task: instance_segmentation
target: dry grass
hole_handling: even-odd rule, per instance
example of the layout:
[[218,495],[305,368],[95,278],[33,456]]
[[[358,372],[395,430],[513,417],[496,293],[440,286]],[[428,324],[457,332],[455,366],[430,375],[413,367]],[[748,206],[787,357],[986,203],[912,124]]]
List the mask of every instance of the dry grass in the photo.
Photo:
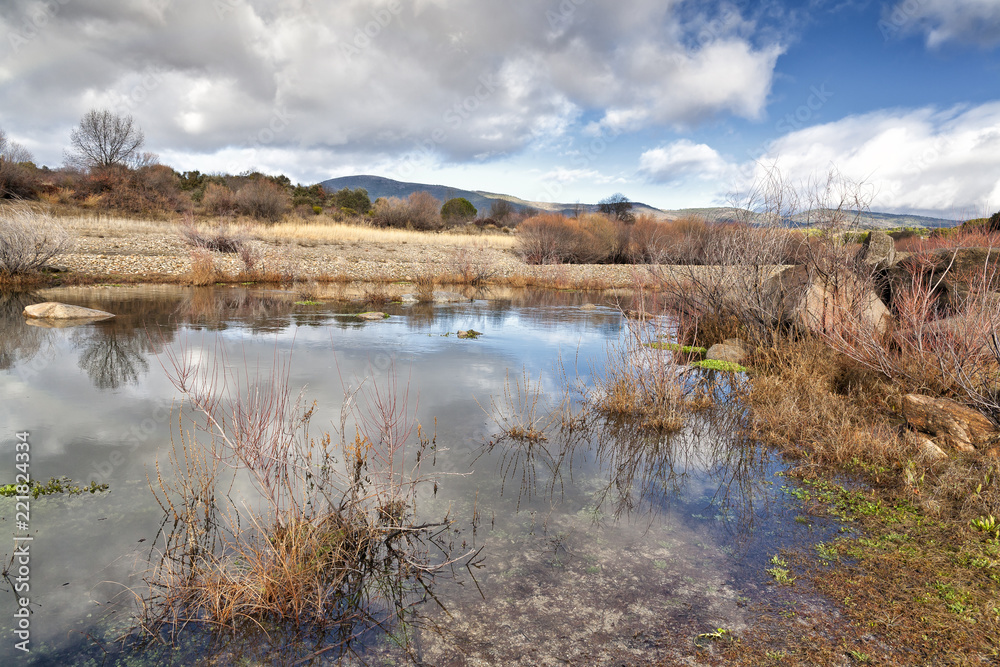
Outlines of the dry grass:
[[324,243],[352,242],[398,244],[406,243],[463,248],[467,247],[472,248],[480,245],[490,248],[504,250],[514,248],[515,237],[507,234],[485,234],[477,235],[450,233],[432,233],[401,229],[389,229],[319,220],[314,222],[291,221],[283,222],[268,227],[258,226],[252,232],[255,237],[267,241],[298,241],[303,240]]
[[[222,630],[257,628],[263,631],[251,641],[270,642],[266,628],[275,628],[280,636],[292,627],[321,635],[335,629],[342,644],[325,645],[323,651],[347,648],[353,639],[373,630],[405,634],[413,604],[431,587],[434,574],[462,560],[468,568],[478,552],[470,549],[456,559],[448,519],[417,523],[414,515],[417,487],[429,480],[420,473],[421,462],[433,459],[434,439],[425,437],[409,412],[408,387],[399,387],[391,369],[384,384],[366,379],[358,386],[345,385],[339,428],[315,438],[308,433],[313,411],[290,393],[288,361],[275,360],[271,369],[239,370],[227,363],[223,349],[205,363],[193,362],[190,351],[168,349],[165,370],[194,410],[190,431],[185,435],[182,416],[180,441],[171,450],[169,468],[158,465],[151,487],[165,513],[161,557],[147,577],[149,592],[143,598],[142,629],[156,637],[175,635],[190,623],[205,623]],[[253,490],[244,497],[233,482],[238,476],[250,482]],[[356,428],[353,439],[346,436],[350,423]],[[416,460],[403,455],[409,447]]]

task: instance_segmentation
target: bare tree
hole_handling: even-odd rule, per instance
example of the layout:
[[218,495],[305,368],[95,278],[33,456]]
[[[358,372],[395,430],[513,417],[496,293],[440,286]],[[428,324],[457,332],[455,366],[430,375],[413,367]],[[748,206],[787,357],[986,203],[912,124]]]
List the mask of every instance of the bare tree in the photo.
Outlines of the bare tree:
[[0,127],[0,162],[6,162],[14,164],[25,162],[29,162],[33,160],[33,156],[25,147],[18,143],[9,140],[4,130]]
[[69,164],[83,168],[97,168],[117,166],[131,166],[140,156],[139,149],[144,145],[144,136],[142,130],[135,124],[131,115],[122,116],[107,110],[91,110],[81,120],[79,127],[71,132],[72,151],[66,154],[66,159]]
[[634,221],[633,206],[632,202],[624,195],[620,193],[616,193],[601,200],[598,204],[598,208],[600,212],[614,217],[623,222],[630,223]]

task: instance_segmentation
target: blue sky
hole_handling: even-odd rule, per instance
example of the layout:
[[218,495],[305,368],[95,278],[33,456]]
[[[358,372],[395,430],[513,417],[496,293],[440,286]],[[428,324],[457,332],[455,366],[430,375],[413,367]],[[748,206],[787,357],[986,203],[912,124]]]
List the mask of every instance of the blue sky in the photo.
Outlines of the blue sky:
[[60,165],[72,129],[87,109],[104,107],[131,114],[146,132],[146,148],[178,170],[283,172],[300,183],[359,173],[506,193],[533,200],[593,202],[615,191],[664,209],[719,205],[750,187],[765,165],[776,164],[787,178],[806,185],[833,170],[866,185],[876,210],[961,218],[1000,210],[1000,0],[851,0],[695,2],[672,0],[506,0],[396,0],[325,3],[302,0],[7,0],[0,21],[0,127],[45,165]]

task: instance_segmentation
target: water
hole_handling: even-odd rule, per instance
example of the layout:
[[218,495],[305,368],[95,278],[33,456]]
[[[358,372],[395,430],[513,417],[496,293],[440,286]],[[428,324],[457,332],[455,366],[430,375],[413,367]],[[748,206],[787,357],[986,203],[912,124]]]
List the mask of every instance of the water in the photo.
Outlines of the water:
[[[586,385],[603,370],[607,347],[621,340],[624,324],[610,296],[532,291],[497,293],[462,304],[388,306],[389,320],[359,323],[344,304],[296,305],[291,293],[233,288],[142,288],[61,289],[40,295],[0,297],[1,482],[14,481],[16,432],[29,432],[31,477],[41,480],[61,476],[110,484],[110,492],[33,499],[28,533],[15,526],[15,499],[0,498],[2,562],[10,562],[15,535],[30,534],[30,654],[15,649],[16,576],[7,579],[0,605],[0,662],[34,664],[187,664],[215,655],[222,664],[243,659],[267,664],[412,661],[430,664],[598,664],[692,655],[697,634],[721,627],[736,631],[753,622],[752,604],[768,581],[763,569],[780,546],[823,537],[804,533],[775,483],[782,464],[756,446],[735,440],[723,410],[696,416],[682,433],[666,437],[582,416],[579,394],[569,391],[575,422],[560,411],[569,386]],[[316,404],[312,432],[337,429],[346,386],[385,384],[392,376],[427,438],[436,431],[436,454],[421,469],[436,480],[418,488],[416,521],[451,520],[442,540],[455,556],[474,554],[435,576],[428,592],[409,593],[402,625],[385,609],[386,630],[361,631],[345,650],[333,637],[289,629],[222,638],[193,625],[179,632],[176,649],[136,644],[135,617],[170,532],[152,489],[179,440],[180,395],[168,376],[171,354],[191,357],[267,385],[275,368],[284,369],[293,392]],[[53,299],[116,312],[114,320],[66,328],[31,327],[20,314],[26,303]],[[527,415],[547,434],[534,442],[499,437],[504,420],[523,422]],[[231,495],[247,498],[254,494],[246,479],[237,475]],[[458,339],[457,330],[483,331],[477,340]]]

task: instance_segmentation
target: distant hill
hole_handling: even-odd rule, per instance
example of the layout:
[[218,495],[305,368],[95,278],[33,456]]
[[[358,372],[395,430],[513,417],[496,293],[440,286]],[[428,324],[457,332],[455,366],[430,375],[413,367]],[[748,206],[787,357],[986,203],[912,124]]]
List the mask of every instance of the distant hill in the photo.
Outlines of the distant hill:
[[[394,197],[405,198],[414,192],[425,191],[443,202],[456,197],[463,197],[469,200],[483,216],[487,215],[493,201],[499,199],[507,200],[517,209],[531,208],[542,211],[573,215],[577,212],[597,212],[597,204],[577,204],[540,202],[524,200],[514,196],[484,191],[473,191],[442,185],[404,182],[373,175],[359,175],[329,179],[320,183],[326,192],[332,192],[345,188],[365,188],[373,202],[378,197]],[[687,216],[700,216],[710,221],[725,222],[737,219],[739,210],[729,207],[717,207],[674,209],[659,209],[640,202],[633,202],[633,209],[636,214],[647,214],[661,220],[674,220]],[[956,225],[959,221],[922,216],[869,212],[864,215],[860,227],[880,229],[900,227],[923,227],[927,228],[948,227]],[[799,221],[794,218],[788,222],[793,226]]]

